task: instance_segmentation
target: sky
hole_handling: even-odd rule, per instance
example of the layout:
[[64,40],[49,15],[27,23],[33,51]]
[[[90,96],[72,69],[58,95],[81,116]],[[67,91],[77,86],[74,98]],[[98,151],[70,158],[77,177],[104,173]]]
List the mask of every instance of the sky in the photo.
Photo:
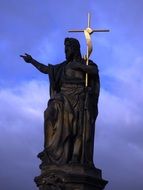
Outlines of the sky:
[[39,166],[40,162],[36,156],[43,148],[43,113],[47,105],[49,97],[49,83],[48,76],[40,73],[31,65],[23,61],[19,56],[20,54],[29,53],[38,61],[45,64],[56,64],[61,62],[65,59],[64,50],[64,37],[72,37],[76,38],[80,41],[82,54],[86,53],[86,44],[83,34],[73,34],[67,32],[69,29],[86,28],[87,24],[87,13],[90,12],[92,19],[91,24],[93,28],[111,29],[109,33],[97,33],[92,35],[93,51],[91,58],[98,65],[101,84],[99,103],[99,114],[96,123],[95,143],[94,152],[94,162],[96,167],[102,169],[103,178],[110,181],[104,190],[142,190],[143,188],[143,120],[143,100],[142,96],[143,88],[143,56],[142,52],[143,48],[142,38],[143,30],[143,0],[117,0],[116,2],[112,0],[63,0],[57,1],[23,0],[19,1],[15,0],[0,1],[0,21],[1,25],[0,34],[0,127],[1,131],[0,136],[0,189],[4,190],[25,189],[37,190],[37,187],[33,181],[34,177],[40,174]]

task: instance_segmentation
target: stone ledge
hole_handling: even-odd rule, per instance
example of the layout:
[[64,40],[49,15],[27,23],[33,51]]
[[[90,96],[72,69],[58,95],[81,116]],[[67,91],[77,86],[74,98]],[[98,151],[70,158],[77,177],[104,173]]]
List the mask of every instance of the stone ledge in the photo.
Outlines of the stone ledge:
[[45,167],[44,167],[40,176],[36,177],[35,176],[35,181],[40,190],[103,190],[105,186],[108,182],[107,181],[102,179],[102,175],[101,170],[94,167],[91,167],[91,168],[80,165],[64,165],[60,166],[54,165],[50,165]]

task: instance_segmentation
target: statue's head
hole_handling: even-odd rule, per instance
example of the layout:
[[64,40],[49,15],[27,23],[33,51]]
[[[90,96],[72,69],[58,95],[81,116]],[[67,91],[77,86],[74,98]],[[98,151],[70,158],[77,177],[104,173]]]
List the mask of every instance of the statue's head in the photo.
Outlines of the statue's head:
[[66,60],[68,61],[72,61],[74,59],[79,60],[77,59],[81,59],[80,46],[80,44],[78,40],[74,38],[65,38],[65,43],[64,41],[65,46],[65,50]]

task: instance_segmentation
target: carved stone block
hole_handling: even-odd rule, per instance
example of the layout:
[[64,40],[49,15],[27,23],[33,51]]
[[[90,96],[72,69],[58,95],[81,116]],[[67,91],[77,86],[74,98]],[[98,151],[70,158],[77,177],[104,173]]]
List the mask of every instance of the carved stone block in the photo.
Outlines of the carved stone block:
[[102,179],[102,177],[101,170],[94,167],[87,167],[80,165],[74,165],[70,164],[72,165],[66,165],[60,166],[54,165],[50,165],[43,168],[42,167],[42,171],[41,175],[35,178],[35,181],[40,190],[103,190],[105,186],[108,182],[107,181]]

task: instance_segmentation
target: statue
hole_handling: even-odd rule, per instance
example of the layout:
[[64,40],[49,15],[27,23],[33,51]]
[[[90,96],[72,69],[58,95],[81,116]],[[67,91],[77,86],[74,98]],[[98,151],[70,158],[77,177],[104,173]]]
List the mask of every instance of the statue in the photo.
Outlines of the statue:
[[80,45],[78,40],[73,38],[66,38],[64,42],[65,46],[65,52],[66,60],[60,64],[54,65],[49,64],[45,65],[33,59],[31,55],[27,54],[20,56],[28,63],[30,63],[34,66],[41,72],[49,75],[50,87],[50,100],[48,101],[48,105],[44,113],[44,150],[37,155],[42,161],[40,166],[41,172],[40,176],[35,177],[35,181],[40,190],[103,190],[105,186],[108,182],[102,178],[101,170],[95,167],[93,163],[94,134],[95,128],[95,123],[98,113],[98,101],[100,86],[98,71],[98,66],[92,61],[88,59],[92,51],[92,45],[90,35],[95,32],[107,32],[110,30],[92,30],[90,27],[90,16],[88,13],[88,27],[84,30],[72,30],[69,32],[84,32],[87,44],[87,55],[82,58],[80,50]]
[[[33,65],[41,72],[49,75],[50,85],[50,99],[48,102],[48,106],[44,113],[44,151],[38,155],[41,157],[44,157],[45,164],[59,164],[78,163],[82,164],[93,165],[93,157],[94,135],[95,122],[98,112],[97,106],[99,93],[99,84],[98,67],[94,62],[90,60],[88,67],[85,60],[81,57],[80,49],[80,45],[77,39],[71,38],[66,38],[64,43],[65,45],[65,50],[66,60],[62,63],[55,65],[50,64],[47,66],[40,63],[27,54],[21,56],[25,61]],[[88,82],[88,87],[85,87],[85,76],[87,72],[89,77]]]

